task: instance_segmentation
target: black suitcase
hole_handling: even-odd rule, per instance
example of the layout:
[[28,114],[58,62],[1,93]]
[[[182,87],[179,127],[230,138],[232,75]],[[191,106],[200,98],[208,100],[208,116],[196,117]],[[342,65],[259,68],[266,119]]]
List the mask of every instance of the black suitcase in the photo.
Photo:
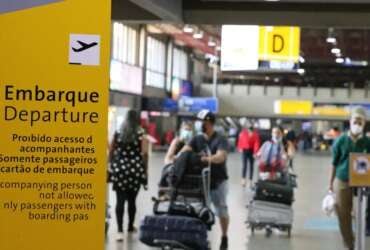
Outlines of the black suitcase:
[[215,216],[211,209],[201,203],[186,204],[179,202],[174,202],[171,207],[171,202],[167,201],[162,201],[156,200],[154,204],[153,211],[154,215],[162,215],[183,216],[190,217],[199,219],[206,224],[207,228],[210,230],[213,225],[214,225],[215,221]]
[[139,234],[140,241],[149,246],[156,247],[163,247],[167,242],[174,247],[179,243],[191,249],[198,250],[208,250],[207,228],[202,221],[194,218],[179,216],[157,215],[152,216],[146,216],[143,220],[140,227],[140,236]]
[[293,187],[289,185],[284,185],[277,183],[276,183],[269,181],[261,181],[261,180],[256,183],[256,187],[254,199],[255,200],[271,202],[279,203],[283,204],[290,205],[292,204],[294,200],[294,196]]

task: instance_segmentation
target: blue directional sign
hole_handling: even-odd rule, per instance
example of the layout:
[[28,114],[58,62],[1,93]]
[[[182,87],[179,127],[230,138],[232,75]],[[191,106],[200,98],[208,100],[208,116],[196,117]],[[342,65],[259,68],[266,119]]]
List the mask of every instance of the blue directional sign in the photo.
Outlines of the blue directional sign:
[[219,109],[218,99],[213,97],[182,97],[179,101],[179,110],[183,112],[188,112],[195,113],[200,111],[201,110],[205,109],[209,110],[214,113],[218,113]]

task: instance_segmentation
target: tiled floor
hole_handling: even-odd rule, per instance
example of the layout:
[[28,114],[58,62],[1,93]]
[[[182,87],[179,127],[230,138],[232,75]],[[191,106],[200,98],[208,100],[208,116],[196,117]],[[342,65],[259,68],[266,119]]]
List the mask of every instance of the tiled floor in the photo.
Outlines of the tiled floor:
[[[296,191],[294,207],[295,215],[292,236],[289,240],[285,234],[274,233],[271,238],[266,238],[263,231],[258,232],[252,237],[244,222],[247,214],[246,205],[248,197],[248,191],[241,187],[240,182],[241,163],[239,154],[230,154],[228,162],[228,169],[230,177],[229,210],[230,208],[231,221],[229,237],[229,250],[236,250],[339,250],[344,249],[339,234],[335,218],[327,218],[321,211],[321,201],[326,193],[330,162],[330,156],[320,154],[298,155],[295,160],[295,170],[299,177],[298,182],[299,187]],[[152,212],[152,203],[150,198],[156,194],[156,186],[158,182],[161,170],[164,154],[156,153],[151,157],[150,172],[150,183],[149,191],[142,191],[139,196],[138,201],[138,205],[137,224],[143,216]],[[106,246],[108,250],[146,250],[150,248],[140,243],[137,235],[126,236],[124,243],[117,243],[114,238],[116,229],[114,218],[111,221],[111,226]],[[215,225],[210,235],[212,249],[218,249],[220,233],[218,225]],[[110,195],[110,204],[114,206],[115,202],[114,194]],[[370,246],[370,240],[368,240],[368,246]],[[112,207],[111,211],[113,214],[114,210]]]

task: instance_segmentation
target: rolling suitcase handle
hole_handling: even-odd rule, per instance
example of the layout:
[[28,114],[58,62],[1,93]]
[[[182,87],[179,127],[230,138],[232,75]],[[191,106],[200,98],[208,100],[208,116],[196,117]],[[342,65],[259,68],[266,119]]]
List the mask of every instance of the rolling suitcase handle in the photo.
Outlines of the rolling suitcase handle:
[[[205,201],[207,206],[210,207],[211,203],[210,195],[211,187],[211,162],[209,162],[207,167],[202,170],[202,174],[204,194]],[[206,151],[207,151],[207,155],[210,156],[212,155],[209,146],[207,146]]]

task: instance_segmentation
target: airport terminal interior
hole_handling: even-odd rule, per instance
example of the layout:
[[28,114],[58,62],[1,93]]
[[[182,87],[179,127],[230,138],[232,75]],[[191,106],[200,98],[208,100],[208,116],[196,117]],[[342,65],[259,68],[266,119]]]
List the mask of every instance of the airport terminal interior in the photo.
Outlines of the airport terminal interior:
[[[177,137],[184,121],[193,122],[195,133],[199,132],[195,120],[197,112],[204,109],[212,111],[216,115],[215,130],[226,138],[228,145],[227,166],[229,189],[227,200],[230,217],[228,250],[302,250],[353,249],[345,247],[340,233],[338,220],[334,213],[329,216],[323,212],[322,201],[328,193],[330,173],[332,166],[332,148],[338,136],[349,132],[351,112],[358,105],[370,115],[369,93],[370,89],[370,23],[366,18],[366,12],[370,7],[366,1],[278,1],[239,1],[213,0],[155,1],[146,0],[134,1],[113,0],[112,13],[112,44],[109,125],[109,140],[112,141],[130,109],[139,110],[141,126],[145,129],[150,142],[148,190],[141,189],[138,196],[135,226],[139,229],[141,221],[145,216],[153,214],[153,197],[157,196],[166,153],[172,140]],[[255,172],[252,181],[242,182],[242,155],[240,147],[240,136],[245,127],[252,127],[259,135],[261,143],[271,141],[271,130],[277,126],[281,127],[285,137],[294,134],[292,172],[297,176],[292,207],[293,215],[290,236],[285,230],[264,228],[253,230],[248,222],[248,210],[255,194],[255,183],[259,180],[258,161],[254,163]],[[127,233],[127,227],[124,231],[123,241],[116,241],[117,229],[115,215],[116,196],[110,183],[108,204],[110,217],[106,243],[106,250],[141,250],[152,249],[139,241],[139,233]],[[220,227],[217,221],[209,233],[210,249],[220,249],[221,237]],[[124,222],[125,228],[128,220],[126,211]],[[357,213],[351,212],[354,221]],[[370,237],[365,240],[370,245]]]
[[[340,1],[291,1],[196,1],[131,1],[113,0],[112,19],[112,48],[109,123],[109,141],[124,122],[129,109],[139,110],[141,124],[150,139],[149,175],[148,190],[141,189],[138,196],[135,226],[139,229],[141,221],[145,216],[153,214],[153,197],[157,196],[166,153],[172,140],[177,137],[184,121],[195,122],[196,113],[205,108],[216,114],[215,130],[226,138],[228,145],[227,167],[229,187],[227,201],[230,217],[228,240],[230,250],[309,250],[346,249],[340,234],[338,219],[334,214],[328,215],[323,212],[322,205],[323,198],[328,194],[330,173],[332,166],[332,147],[338,137],[350,129],[351,110],[356,106],[360,106],[370,115],[369,94],[370,24],[358,8],[369,8],[369,4]],[[259,180],[258,161],[254,163],[255,172],[252,181],[242,182],[242,156],[239,145],[240,135],[247,125],[259,133],[261,143],[271,140],[271,130],[277,126],[282,127],[284,135],[294,134],[294,152],[292,170],[297,177],[294,195],[291,236],[285,230],[262,228],[253,231],[248,221],[248,210],[255,194],[255,183]],[[152,249],[139,241],[139,233],[129,233],[124,229],[123,241],[116,241],[117,231],[115,216],[116,196],[111,183],[109,189],[110,223],[106,243],[107,250],[129,249],[136,250]],[[217,221],[209,233],[210,249],[220,249],[221,231]],[[126,228],[128,219],[126,211],[124,222]],[[370,237],[365,240],[370,245]]]

